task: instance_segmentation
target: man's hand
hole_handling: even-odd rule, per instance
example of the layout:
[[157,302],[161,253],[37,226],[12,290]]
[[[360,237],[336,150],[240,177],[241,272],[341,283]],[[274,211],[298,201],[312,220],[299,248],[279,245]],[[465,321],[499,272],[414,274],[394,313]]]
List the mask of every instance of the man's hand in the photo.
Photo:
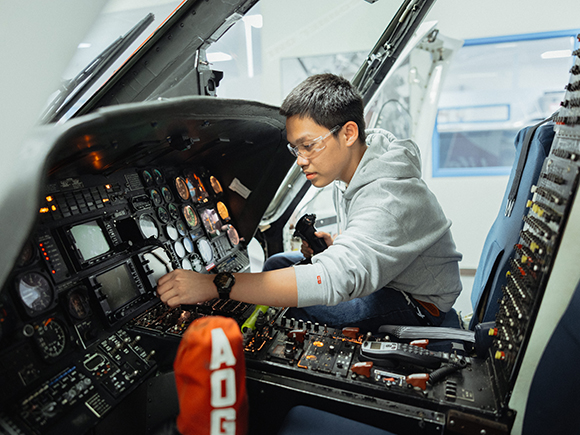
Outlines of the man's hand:
[[172,308],[182,304],[194,304],[204,302],[213,298],[218,297],[217,289],[213,282],[214,275],[208,274],[201,274],[193,271],[177,269],[163,276],[158,280],[157,293],[162,302]]
[[[314,233],[315,236],[324,240],[327,246],[331,246],[333,244],[333,240],[332,236],[328,233],[320,231]],[[302,240],[301,251],[305,258],[311,258],[314,254],[314,252],[306,241]]]

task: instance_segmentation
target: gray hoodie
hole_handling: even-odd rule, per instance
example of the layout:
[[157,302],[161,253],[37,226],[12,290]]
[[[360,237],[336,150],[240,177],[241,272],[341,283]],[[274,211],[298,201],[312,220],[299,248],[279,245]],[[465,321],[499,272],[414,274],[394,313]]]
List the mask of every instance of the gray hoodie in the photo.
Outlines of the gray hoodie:
[[367,130],[367,149],[348,186],[336,184],[337,212],[342,230],[328,249],[312,258],[312,265],[294,265],[298,290],[298,306],[331,305],[367,295],[385,286],[406,292],[419,300],[435,304],[441,311],[449,311],[461,290],[458,262],[463,258],[456,249],[450,230],[451,223],[445,216],[437,200],[421,178],[420,151],[412,140],[398,140],[389,132],[382,130]]

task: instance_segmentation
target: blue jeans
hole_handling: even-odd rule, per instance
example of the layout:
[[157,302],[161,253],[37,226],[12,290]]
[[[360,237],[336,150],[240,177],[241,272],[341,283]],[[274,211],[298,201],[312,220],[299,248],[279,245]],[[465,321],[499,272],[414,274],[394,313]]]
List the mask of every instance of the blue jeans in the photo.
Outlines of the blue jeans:
[[[319,305],[301,308],[289,308],[287,312],[286,317],[315,322],[337,328],[349,326],[359,327],[363,331],[376,331],[382,325],[436,326],[441,324],[446,314],[442,311],[437,317],[430,313],[411,296],[403,292],[388,287],[384,287],[369,295],[340,303],[334,306]],[[291,266],[305,258],[298,252],[275,254],[267,259],[263,267],[264,271],[277,269]]]

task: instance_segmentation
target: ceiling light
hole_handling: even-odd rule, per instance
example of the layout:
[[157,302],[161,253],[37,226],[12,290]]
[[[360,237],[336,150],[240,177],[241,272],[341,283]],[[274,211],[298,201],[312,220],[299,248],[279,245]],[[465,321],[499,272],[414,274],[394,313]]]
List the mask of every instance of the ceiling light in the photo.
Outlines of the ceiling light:
[[541,58],[543,59],[547,59],[564,58],[569,57],[572,55],[572,51],[568,49],[567,50],[563,50],[547,51],[541,54]]

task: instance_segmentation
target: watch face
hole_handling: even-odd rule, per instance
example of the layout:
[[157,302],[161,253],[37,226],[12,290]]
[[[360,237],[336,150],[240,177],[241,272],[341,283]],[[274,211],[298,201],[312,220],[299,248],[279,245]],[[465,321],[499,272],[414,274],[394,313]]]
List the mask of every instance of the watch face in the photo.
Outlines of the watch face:
[[235,282],[235,278],[234,275],[228,272],[222,272],[218,273],[214,279],[214,282],[217,288],[220,299],[229,299],[229,294],[231,289]]
[[217,285],[218,289],[230,288],[235,283],[235,279],[233,275],[229,273],[219,273],[214,280],[215,284]]

